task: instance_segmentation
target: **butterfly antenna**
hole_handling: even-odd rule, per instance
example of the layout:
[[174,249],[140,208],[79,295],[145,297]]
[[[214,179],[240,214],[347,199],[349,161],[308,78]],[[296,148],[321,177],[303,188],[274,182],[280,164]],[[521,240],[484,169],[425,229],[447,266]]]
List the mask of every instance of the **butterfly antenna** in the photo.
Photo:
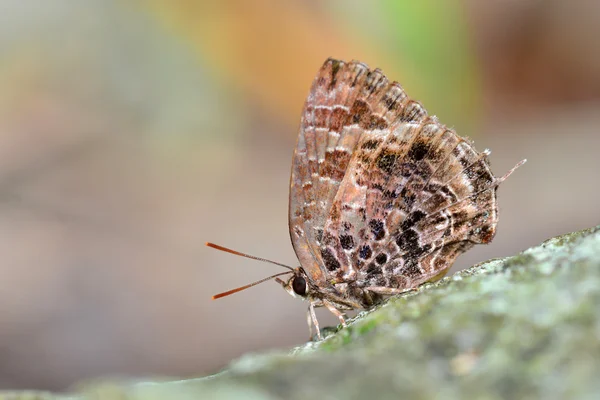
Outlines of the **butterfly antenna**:
[[258,257],[242,253],[213,243],[207,242],[206,246],[225,252],[244,257],[256,260],[273,264],[286,268],[293,272],[294,270],[293,268],[284,264],[263,258]]
[[238,292],[259,284],[274,278],[278,283],[283,284],[283,282],[277,277],[295,272],[292,267],[270,260],[250,255],[233,250],[213,243],[207,242],[206,246],[222,251],[247,258],[269,263],[273,264],[289,269],[290,271],[279,273],[268,277],[244,286],[240,287],[212,296],[213,300],[221,298]]
[[290,272],[286,271],[286,272],[279,273],[260,280],[247,285],[214,295],[212,298],[214,300],[227,296],[249,288],[269,280],[274,278],[278,281],[282,281],[275,277],[277,277],[288,274],[292,273],[294,271]]

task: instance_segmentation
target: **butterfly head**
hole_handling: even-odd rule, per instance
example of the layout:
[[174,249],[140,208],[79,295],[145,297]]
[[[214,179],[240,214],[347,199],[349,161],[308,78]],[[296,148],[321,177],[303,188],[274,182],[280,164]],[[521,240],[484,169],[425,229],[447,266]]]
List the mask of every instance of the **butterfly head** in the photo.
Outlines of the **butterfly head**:
[[304,299],[310,298],[311,294],[314,293],[314,289],[310,283],[310,281],[308,277],[302,268],[298,267],[299,268],[294,269],[293,275],[286,281],[280,279],[276,279],[290,295],[294,297],[298,297]]

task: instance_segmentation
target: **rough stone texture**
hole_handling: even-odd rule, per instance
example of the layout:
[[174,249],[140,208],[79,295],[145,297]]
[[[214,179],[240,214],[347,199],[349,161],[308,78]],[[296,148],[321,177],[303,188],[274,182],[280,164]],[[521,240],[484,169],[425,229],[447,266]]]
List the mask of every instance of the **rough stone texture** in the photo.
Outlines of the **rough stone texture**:
[[[227,370],[210,377],[180,381],[128,384],[97,384],[85,387],[74,397],[116,399],[183,399],[200,398],[223,399],[280,399],[357,398],[396,399],[400,398],[477,399],[537,398],[552,399],[600,399],[600,259],[600,227],[554,238],[512,257],[487,261],[432,284],[423,285],[417,291],[392,299],[377,309],[359,314],[347,329],[333,330],[323,342],[306,344],[291,351],[246,356],[231,364]],[[12,393],[13,399],[53,399],[73,397],[28,393]]]

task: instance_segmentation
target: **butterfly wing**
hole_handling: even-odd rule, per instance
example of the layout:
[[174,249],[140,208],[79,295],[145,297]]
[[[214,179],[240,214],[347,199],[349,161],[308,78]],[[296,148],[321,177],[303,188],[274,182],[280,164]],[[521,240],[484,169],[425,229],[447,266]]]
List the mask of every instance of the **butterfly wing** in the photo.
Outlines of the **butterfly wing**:
[[[469,142],[427,115],[420,105],[417,113],[408,112],[407,105],[413,105],[402,91],[404,108],[390,109],[389,92],[402,89],[397,83],[387,82],[366,96],[365,107],[371,121],[383,121],[376,127],[365,125],[347,163],[343,177],[330,204],[318,250],[313,251],[320,254],[324,273],[339,282],[355,282],[360,286],[383,286],[395,288],[413,287],[446,272],[456,257],[476,243],[487,243],[493,238],[497,221],[496,187],[501,180],[494,177],[487,162],[487,152],[478,153]],[[382,75],[379,70],[368,73]]]
[[[348,173],[355,168],[356,147],[365,135],[384,137],[392,126],[409,121],[418,121],[425,118],[426,113],[420,104],[408,98],[399,84],[390,84],[380,70],[369,70],[367,66],[355,61],[348,63],[328,58],[315,78],[303,110],[299,135],[293,159],[290,186],[289,217],[290,234],[295,251],[302,266],[314,282],[321,282],[342,266],[332,249],[338,248],[342,244],[333,245],[325,243],[326,224],[333,219],[331,215],[337,215],[341,202],[334,203],[335,198],[346,198],[350,195]],[[330,232],[335,226],[330,223]],[[339,194],[343,187],[343,195]],[[349,265],[345,259],[345,267]]]

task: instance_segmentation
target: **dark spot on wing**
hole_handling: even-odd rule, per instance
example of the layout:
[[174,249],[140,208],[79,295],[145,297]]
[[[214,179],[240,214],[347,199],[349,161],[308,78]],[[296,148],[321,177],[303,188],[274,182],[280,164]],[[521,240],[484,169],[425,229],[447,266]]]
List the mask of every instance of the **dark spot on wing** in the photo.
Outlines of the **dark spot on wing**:
[[421,141],[420,141],[413,144],[408,153],[408,157],[413,159],[414,161],[418,161],[423,159],[428,152],[429,150],[429,145]]
[[418,277],[423,274],[422,273],[418,266],[418,261],[415,259],[408,259],[405,264],[405,266],[401,269],[400,274],[408,277],[412,279]]
[[374,189],[384,193],[385,196],[384,188],[383,185],[382,185],[378,183],[374,183],[373,185],[372,183],[372,189]]
[[455,212],[451,215],[451,216],[454,223],[460,223],[466,221],[469,216],[469,213],[465,210],[460,210]]
[[376,256],[375,261],[378,263],[376,264],[382,265],[386,263],[388,258],[386,254],[384,253],[380,253],[380,254]]
[[367,77],[365,84],[366,93],[368,96],[372,94],[379,87],[387,83],[387,79],[380,70],[376,69],[377,70],[370,71]]
[[374,236],[375,240],[380,240],[384,238],[385,236],[385,232],[384,225],[383,221],[374,219],[373,219],[369,221],[369,226]]
[[321,255],[323,259],[326,268],[330,271],[334,271],[340,268],[341,266],[339,262],[336,258],[328,248],[324,248],[326,249],[321,249]]
[[371,140],[367,140],[362,144],[361,148],[363,149],[372,150],[376,148],[377,148],[380,142],[378,140],[370,139]]
[[495,230],[493,226],[489,225],[484,225],[481,229],[479,236],[481,239],[482,243],[488,243],[493,239],[495,232]]
[[400,120],[403,122],[408,122],[421,120],[426,114],[425,110],[423,108],[417,101],[412,101],[407,104],[407,106],[402,110],[402,114]]
[[340,69],[342,63],[338,60],[332,60],[332,78],[330,86],[331,87],[335,86],[335,85],[337,82],[337,75]]
[[400,165],[399,170],[400,175],[404,177],[408,177],[415,173],[417,169],[416,164],[411,162],[405,162]]
[[450,198],[452,202],[456,202],[458,199],[457,197],[451,190],[448,186],[443,186],[438,190],[442,193],[448,198]]
[[409,229],[401,232],[396,238],[396,243],[401,251],[408,252],[417,248],[419,248],[419,236],[417,232],[413,229]]
[[383,190],[383,195],[387,198],[395,199],[400,195],[394,190],[385,190],[384,192]]
[[316,232],[315,238],[318,243],[320,243],[322,241],[323,235],[323,229],[319,228],[317,228],[315,232]]
[[426,215],[425,213],[419,210],[416,210],[409,214],[408,218],[403,221],[401,225],[401,229],[404,230],[408,230],[418,222],[423,219]]
[[356,100],[353,105],[351,109],[350,114],[352,117],[352,124],[356,124],[360,122],[364,115],[370,113],[370,108],[368,104],[362,100]]
[[363,259],[369,259],[372,255],[372,251],[370,247],[371,246],[365,245],[363,246],[362,246],[359,252],[359,257]]
[[354,238],[350,235],[340,235],[339,237],[340,243],[343,249],[347,250],[351,250],[354,246],[355,245],[354,240]]
[[366,270],[366,274],[369,275],[377,274],[381,273],[381,269],[373,263],[370,263],[367,268]]
[[402,198],[404,205],[402,208],[405,210],[411,210],[415,202],[416,198],[417,197],[413,194],[408,194],[410,195],[406,195]]
[[417,247],[413,252],[407,254],[410,256],[412,256],[416,258],[420,258],[429,253],[432,247],[432,245],[431,244],[427,244],[421,247]]
[[388,174],[392,174],[394,170],[394,166],[398,157],[398,154],[382,151],[376,160],[377,167],[382,170]]
[[467,157],[459,157],[458,159],[462,167],[465,168],[469,167],[470,161]]
[[379,129],[380,130],[385,129],[389,126],[385,119],[376,115],[371,115],[370,118],[362,118],[360,121],[360,127],[367,130]]

